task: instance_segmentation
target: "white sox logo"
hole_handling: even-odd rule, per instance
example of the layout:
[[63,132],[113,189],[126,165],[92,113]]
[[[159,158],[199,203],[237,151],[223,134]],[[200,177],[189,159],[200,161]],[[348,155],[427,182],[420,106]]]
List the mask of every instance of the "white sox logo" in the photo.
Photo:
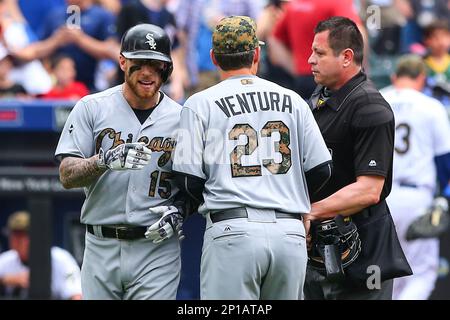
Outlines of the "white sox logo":
[[148,43],[150,47],[150,49],[155,50],[156,50],[156,43],[154,39],[152,34],[151,33],[147,33],[146,38],[147,40],[149,40],[144,43]]

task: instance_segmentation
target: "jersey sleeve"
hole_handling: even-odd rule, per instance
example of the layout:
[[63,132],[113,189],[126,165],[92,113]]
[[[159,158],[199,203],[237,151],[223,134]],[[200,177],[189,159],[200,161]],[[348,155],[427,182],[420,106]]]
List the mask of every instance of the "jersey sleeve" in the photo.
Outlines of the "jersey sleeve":
[[55,158],[60,161],[64,155],[86,158],[90,157],[94,155],[94,146],[93,121],[87,105],[81,100],[80,100],[72,110],[63,128],[55,153]]
[[[313,116],[311,111],[307,105],[305,105],[306,112],[304,114],[304,120],[303,129],[304,127],[303,144],[303,158],[304,168],[306,172],[319,165],[331,161],[331,155],[325,143],[319,128]],[[301,128],[303,126],[298,126]]]
[[174,153],[173,164],[173,170],[180,173],[188,174],[202,179],[206,179],[206,176],[203,170],[203,157],[205,138],[204,125],[202,120],[194,111],[187,107],[182,108],[180,120],[180,127],[177,131],[176,137],[177,141]]
[[395,128],[393,112],[385,106],[376,104],[363,106],[356,111],[353,117],[351,128],[354,132],[353,136],[354,140],[353,148],[354,164],[356,176],[367,175],[377,175],[387,177],[390,168],[393,160],[394,136]]

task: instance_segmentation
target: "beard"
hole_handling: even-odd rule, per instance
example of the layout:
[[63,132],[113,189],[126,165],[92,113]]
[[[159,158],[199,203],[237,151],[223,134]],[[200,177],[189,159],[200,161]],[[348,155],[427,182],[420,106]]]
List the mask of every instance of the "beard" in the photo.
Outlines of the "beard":
[[[125,74],[125,82],[136,97],[142,100],[146,100],[154,97],[158,92],[162,84],[162,81],[158,79],[159,80],[154,80],[152,84],[147,88],[140,84],[137,78],[133,79],[126,72]],[[146,78],[145,81],[149,81]]]

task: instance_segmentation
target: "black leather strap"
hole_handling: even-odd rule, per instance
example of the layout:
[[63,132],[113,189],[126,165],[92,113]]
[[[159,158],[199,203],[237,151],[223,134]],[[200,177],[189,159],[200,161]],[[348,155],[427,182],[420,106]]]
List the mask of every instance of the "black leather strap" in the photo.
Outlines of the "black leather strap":
[[[210,218],[213,223],[216,223],[220,221],[239,218],[247,218],[248,214],[246,208],[242,207],[240,208],[235,208],[214,212],[210,214]],[[282,219],[283,218],[296,219],[300,219],[301,221],[302,218],[301,214],[287,213],[285,212],[275,211],[276,218]]]
[[[100,226],[103,237],[108,238],[113,238],[121,240],[133,240],[145,238],[145,234],[147,227],[140,226],[114,227],[104,226]],[[86,225],[87,231],[90,233],[95,235],[94,226],[90,225]]]

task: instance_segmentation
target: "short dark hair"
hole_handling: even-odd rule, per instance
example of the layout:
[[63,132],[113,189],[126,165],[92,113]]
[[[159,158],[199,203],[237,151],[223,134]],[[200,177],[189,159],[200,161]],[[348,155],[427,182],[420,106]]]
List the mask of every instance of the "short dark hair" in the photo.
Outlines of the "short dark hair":
[[349,48],[353,50],[354,54],[354,60],[356,64],[361,65],[363,61],[364,53],[364,46],[363,37],[354,21],[345,17],[335,16],[319,22],[314,31],[315,34],[329,30],[328,41],[329,45],[336,56],[345,49]]
[[449,27],[447,22],[443,20],[438,20],[433,22],[424,29],[423,33],[424,39],[427,39],[431,37],[435,31],[441,30],[449,32]]
[[233,70],[237,70],[243,68],[249,68],[252,66],[255,50],[250,50],[252,51],[243,52],[228,54],[222,54],[214,53],[215,58],[220,68],[225,71]]

